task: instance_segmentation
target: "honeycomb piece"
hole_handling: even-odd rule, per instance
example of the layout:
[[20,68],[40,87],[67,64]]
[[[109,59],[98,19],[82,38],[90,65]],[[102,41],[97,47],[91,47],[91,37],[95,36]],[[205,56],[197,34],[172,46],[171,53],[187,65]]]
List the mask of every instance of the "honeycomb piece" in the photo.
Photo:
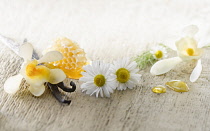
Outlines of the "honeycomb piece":
[[83,76],[81,74],[83,66],[87,64],[87,61],[84,50],[79,47],[79,45],[73,42],[67,38],[60,38],[55,41],[55,44],[48,49],[47,48],[46,52],[55,50],[61,52],[63,56],[63,59],[59,61],[52,62],[46,63],[46,66],[49,68],[58,68],[63,70],[67,76],[69,78],[74,79],[78,79]]

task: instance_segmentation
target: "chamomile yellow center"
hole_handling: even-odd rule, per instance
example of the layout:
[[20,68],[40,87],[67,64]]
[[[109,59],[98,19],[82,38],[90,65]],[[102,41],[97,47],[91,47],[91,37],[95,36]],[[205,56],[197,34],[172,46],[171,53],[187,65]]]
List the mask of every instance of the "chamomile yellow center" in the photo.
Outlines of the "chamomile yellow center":
[[117,79],[120,83],[125,83],[129,80],[130,76],[130,72],[126,69],[125,68],[121,68],[119,69],[118,69],[116,73]]
[[160,50],[159,50],[154,53],[156,54],[154,54],[157,59],[159,59],[163,57],[163,52]]
[[100,75],[96,75],[94,78],[94,84],[99,87],[105,86],[104,85],[106,80],[104,76],[105,75],[98,74]]
[[29,78],[34,79],[45,79],[49,78],[50,74],[50,70],[46,67],[42,65],[36,65],[38,64],[37,60],[34,60],[30,62],[26,67],[26,74]]
[[194,54],[194,49],[192,48],[188,48],[186,51],[189,56],[193,56]]

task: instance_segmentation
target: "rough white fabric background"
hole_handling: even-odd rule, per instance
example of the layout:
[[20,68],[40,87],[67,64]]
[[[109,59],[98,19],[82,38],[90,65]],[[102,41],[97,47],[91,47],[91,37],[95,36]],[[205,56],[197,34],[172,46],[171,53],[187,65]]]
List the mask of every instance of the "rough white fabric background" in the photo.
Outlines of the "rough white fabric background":
[[[22,60],[0,42],[0,130],[105,130],[197,130],[210,130],[210,113],[209,67],[210,62],[208,50],[203,58],[203,65],[204,69],[200,79],[195,83],[190,83],[188,79],[194,65],[193,63],[181,65],[166,75],[156,77],[149,75],[149,69],[142,71],[143,77],[140,86],[135,88],[134,90],[116,91],[110,99],[104,98],[97,99],[83,94],[78,87],[76,92],[71,94],[72,104],[69,106],[61,106],[51,95],[49,90],[41,98],[36,98],[31,95],[26,90],[22,90],[17,94],[13,96],[4,93],[3,88],[3,84],[8,77],[18,73]],[[204,41],[209,38],[210,26],[210,1],[206,0],[173,0],[79,0],[16,0],[12,1],[8,0],[0,0],[0,34],[13,38],[21,43],[25,37],[34,45],[35,49],[41,54],[42,50],[51,44],[53,40],[59,37],[65,36],[79,43],[81,47],[85,49],[87,56],[92,60],[101,59],[108,61],[124,56],[134,56],[154,44],[162,42],[172,47],[176,38],[181,35],[181,31],[184,26],[192,24],[196,24],[200,27],[202,39]],[[179,93],[168,90],[166,94],[157,95],[151,92],[151,87],[173,79],[180,79],[186,81],[191,88],[190,92],[184,93]],[[24,81],[21,87],[25,87]]]

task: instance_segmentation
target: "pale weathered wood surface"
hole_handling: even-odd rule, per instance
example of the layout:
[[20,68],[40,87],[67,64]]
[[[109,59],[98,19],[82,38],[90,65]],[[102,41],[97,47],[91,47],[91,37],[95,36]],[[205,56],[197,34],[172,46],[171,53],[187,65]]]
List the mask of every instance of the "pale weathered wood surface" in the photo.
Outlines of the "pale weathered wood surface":
[[[75,131],[79,130],[96,131],[100,130],[105,131],[151,131],[155,130],[160,131],[164,130],[177,131],[187,130],[192,131],[210,130],[210,74],[210,55],[208,49],[203,59],[203,70],[200,79],[195,83],[189,83],[189,76],[194,66],[194,62],[188,63],[183,63],[167,74],[160,76],[152,76],[149,72],[149,68],[141,71],[142,77],[141,81],[138,86],[132,90],[120,91],[115,91],[110,98],[97,98],[88,96],[82,93],[77,82],[78,87],[76,91],[70,95],[73,103],[69,106],[64,106],[57,102],[52,96],[48,89],[43,96],[37,98],[32,96],[28,91],[23,89],[27,86],[23,80],[21,85],[21,89],[17,94],[13,95],[6,94],[3,89],[3,84],[8,77],[18,73],[22,60],[7,47],[0,43],[0,131],[21,130],[21,131],[50,130],[54,131],[61,130],[71,130]],[[0,33],[9,37],[14,38],[20,42],[25,38],[32,42],[35,48],[39,53],[49,45],[50,41],[58,36],[66,36],[75,40],[85,49],[90,59],[102,59],[109,61],[121,56],[132,56],[147,47],[146,42],[156,41],[161,42],[165,41],[168,35],[176,35],[176,31],[181,30],[182,25],[193,24],[203,25],[202,28],[209,30],[209,26],[205,26],[209,18],[210,8],[208,1],[194,1],[190,3],[186,1],[174,2],[169,0],[151,1],[137,1],[133,0],[127,1],[98,1],[94,0],[88,1],[79,0],[75,1],[29,1],[19,0],[21,1],[0,1]],[[167,88],[167,93],[158,95],[151,92],[151,87],[161,84],[162,85],[167,81],[176,79],[186,81],[190,87],[190,92],[178,93]],[[166,30],[162,31],[163,27]]]

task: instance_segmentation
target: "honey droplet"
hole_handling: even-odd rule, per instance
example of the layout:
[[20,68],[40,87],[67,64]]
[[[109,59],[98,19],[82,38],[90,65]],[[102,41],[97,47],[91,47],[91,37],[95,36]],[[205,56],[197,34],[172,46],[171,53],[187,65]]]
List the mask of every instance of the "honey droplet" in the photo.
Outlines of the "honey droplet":
[[166,92],[166,88],[163,86],[159,85],[157,86],[152,88],[152,92],[157,93],[165,93]]
[[173,81],[166,82],[166,86],[171,89],[177,92],[188,92],[189,90],[189,88],[185,82],[178,80],[171,80]]

